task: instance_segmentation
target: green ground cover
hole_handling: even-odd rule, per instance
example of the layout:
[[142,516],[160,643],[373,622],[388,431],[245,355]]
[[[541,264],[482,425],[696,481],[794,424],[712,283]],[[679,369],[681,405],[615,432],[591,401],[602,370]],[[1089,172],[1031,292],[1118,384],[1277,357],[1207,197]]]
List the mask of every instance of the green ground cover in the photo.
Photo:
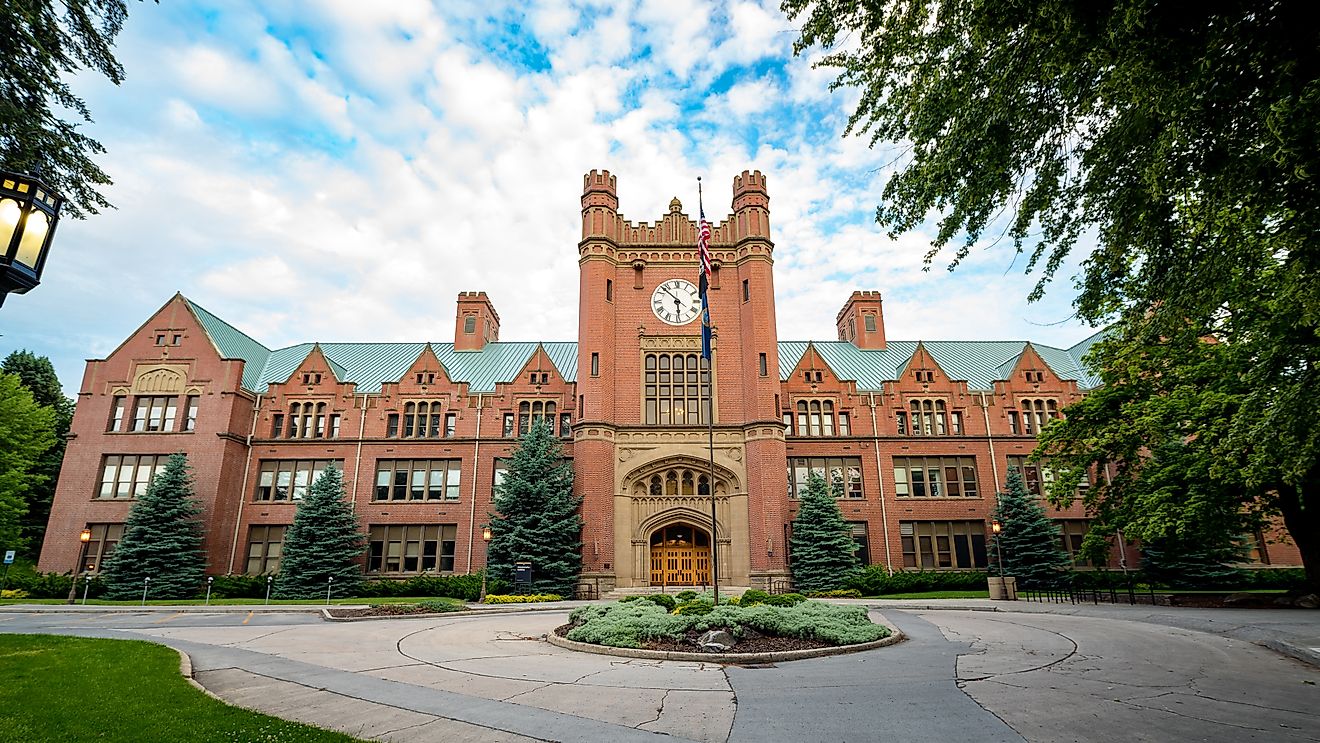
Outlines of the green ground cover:
[[[433,602],[450,603],[457,606],[464,604],[462,600],[443,597],[391,597],[368,598],[332,598],[331,605],[359,605]],[[266,604],[263,599],[238,598],[213,598],[209,604],[213,606],[253,606]],[[0,605],[56,605],[65,603],[65,599],[27,599],[0,599]],[[176,600],[149,600],[145,603],[149,606],[202,606],[207,603],[202,599]],[[113,606],[141,606],[141,601],[115,601],[100,599],[89,599],[86,605]],[[272,599],[269,605],[305,605],[310,606],[325,605],[324,600],[280,600]],[[82,604],[80,595],[77,603]]]
[[945,591],[932,591],[886,594],[881,596],[870,596],[865,598],[892,599],[928,599],[932,600],[953,599],[984,599],[989,598],[988,590],[947,590]]
[[0,743],[27,743],[79,741],[171,742],[186,740],[191,742],[352,743],[357,738],[229,706],[208,696],[188,684],[179,673],[179,656],[174,650],[147,642],[36,635],[0,635],[0,664],[5,682],[0,684]]

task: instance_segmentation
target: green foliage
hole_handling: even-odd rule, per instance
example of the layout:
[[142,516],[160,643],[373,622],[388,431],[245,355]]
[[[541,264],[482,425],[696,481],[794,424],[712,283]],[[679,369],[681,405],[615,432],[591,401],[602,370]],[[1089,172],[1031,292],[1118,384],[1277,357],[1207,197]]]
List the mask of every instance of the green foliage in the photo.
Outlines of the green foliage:
[[758,589],[749,589],[742,594],[740,598],[740,605],[745,606],[749,606],[760,603],[771,598],[768,592]]
[[[739,637],[748,629],[767,635],[819,640],[838,645],[868,642],[888,636],[889,630],[883,626],[871,623],[864,607],[844,607],[809,601],[786,606],[773,606],[761,603],[750,606],[723,604],[717,607],[704,602],[681,604],[675,614],[666,613],[662,607],[646,602],[636,601],[583,607],[570,614],[570,622],[576,625],[566,636],[572,640],[619,647],[639,647],[647,640],[680,640],[687,632],[724,629]],[[687,611],[700,605],[701,611]]]
[[55,412],[54,443],[42,453],[32,467],[26,495],[27,511],[21,519],[21,542],[30,552],[39,549],[42,543],[63,459],[66,441],[74,411],[74,404],[64,394],[53,366],[47,357],[35,355],[25,350],[18,350],[9,354],[0,365],[0,372],[18,375],[24,387],[31,391],[36,404],[49,407]]
[[213,598],[264,598],[267,585],[267,576],[228,575],[226,576],[215,576],[211,586]]
[[883,566],[870,566],[865,568],[848,581],[848,586],[866,596],[875,596],[899,593],[913,593],[942,590],[986,590],[986,573],[979,571],[897,571],[891,576]]
[[[1084,235],[1095,244],[1082,263],[1076,314],[1093,325],[1118,321],[1119,348],[1090,360],[1106,381],[1138,380],[1137,387],[1082,401],[1090,421],[1054,436],[1050,449],[1082,457],[1088,448],[1112,447],[1099,458],[1132,470],[1123,483],[1088,496],[1100,514],[1095,546],[1147,501],[1165,504],[1155,516],[1135,518],[1141,528],[1187,540],[1186,530],[1209,532],[1239,505],[1281,514],[1304,559],[1312,587],[1320,586],[1320,425],[1320,270],[1315,236],[1320,233],[1320,149],[1314,146],[1320,119],[1320,67],[1309,63],[1317,44],[1310,4],[1294,0],[1265,4],[1176,4],[1145,0],[1117,3],[864,2],[860,0],[784,0],[782,7],[803,26],[795,51],[843,43],[822,62],[841,71],[835,87],[858,87],[859,102],[847,128],[879,142],[901,143],[906,155],[884,188],[876,218],[895,235],[939,219],[928,262],[953,241],[961,241],[951,263],[959,263],[984,236],[1007,235],[1006,245],[1028,254],[1026,270],[1044,269],[1030,299],[1036,299]],[[1192,341],[1211,337],[1222,342],[1204,358],[1186,358]],[[1216,521],[1201,527],[1177,506],[1214,512]],[[1175,469],[1185,464],[1196,474],[1180,478],[1199,492],[1180,494]],[[1145,441],[1137,456],[1115,457],[1133,441]],[[1161,472],[1141,473],[1147,451]],[[1180,423],[1192,436],[1180,442],[1170,434]],[[1238,531],[1220,529],[1215,547]],[[1122,496],[1135,486],[1136,503]],[[1199,375],[1201,386],[1181,386]]]
[[[358,589],[358,595],[366,597],[423,596],[447,597],[476,602],[480,596],[483,575],[479,571],[471,574],[453,575],[429,575],[417,576],[404,580],[391,580],[367,581]],[[499,594],[506,593],[512,586],[503,581],[492,578],[488,581],[488,593]]]
[[[73,580],[70,574],[46,573],[37,573],[31,564],[19,562],[13,565],[8,574],[6,584],[7,588],[25,591],[30,597],[47,599],[54,598],[64,599],[68,596]],[[98,577],[92,577],[90,589],[88,593],[89,598],[98,598],[104,594],[104,585]],[[77,594],[80,599],[85,585],[83,576],[79,574]]]
[[675,596],[675,599],[680,602],[690,601],[698,596],[698,592],[691,590],[686,590],[678,592]]
[[862,598],[862,593],[857,589],[850,588],[848,589],[841,589],[819,592],[812,592],[806,595],[807,598]]
[[286,534],[281,561],[281,571],[275,582],[273,596],[282,599],[308,599],[326,596],[328,589],[332,596],[356,596],[362,583],[361,570],[356,561],[361,555],[365,540],[357,517],[345,496],[342,474],[337,467],[330,465],[312,484],[306,496],[299,505],[292,524]]
[[663,607],[669,611],[673,611],[677,605],[675,598],[665,594],[649,594],[647,595],[638,595],[625,597],[620,601],[649,601]]
[[1197,544],[1181,543],[1172,539],[1157,539],[1141,544],[1142,573],[1145,580],[1157,585],[1186,588],[1206,588],[1229,585],[1236,582],[1241,571],[1227,564],[1242,560],[1242,550],[1235,546],[1210,548]]
[[548,593],[544,594],[539,593],[535,594],[520,594],[510,595],[488,594],[483,603],[490,604],[509,604],[555,602],[564,600],[563,596],[558,594]]
[[531,562],[533,571],[532,591],[572,595],[581,567],[581,541],[582,519],[578,512],[582,500],[573,495],[573,470],[563,457],[561,444],[545,421],[539,419],[522,438],[509,460],[505,477],[497,489],[494,504],[497,514],[490,514],[492,537],[488,552],[488,569],[492,576],[512,584],[516,562]]
[[[992,574],[1016,577],[1019,587],[1030,588],[1054,585],[1072,562],[1061,546],[1059,528],[1047,515],[1037,499],[1026,490],[1019,469],[1011,466],[1008,470],[1006,490],[998,494],[996,507],[991,515],[1000,522],[1002,529],[1000,534],[992,536],[990,547]],[[998,563],[1001,555],[1004,564]]]
[[813,471],[808,476],[807,490],[801,498],[797,515],[793,522],[791,541],[791,568],[795,587],[803,591],[828,590],[842,586],[857,569],[858,563],[855,553],[857,548],[835,498],[825,481],[817,472]]
[[142,596],[145,578],[150,580],[146,596],[154,599],[193,598],[204,581],[205,557],[202,548],[201,507],[194,494],[190,469],[185,454],[177,453],[168,458],[162,471],[153,477],[145,493],[136,499],[129,510],[123,537],[113,552],[103,561],[101,576],[106,585],[106,597],[113,599],[128,599]]
[[710,613],[714,608],[713,600],[697,598],[689,601],[678,603],[672,611],[675,615],[692,616],[700,616]]
[[81,98],[75,95],[67,82],[83,70],[95,71],[116,85],[121,82],[125,73],[112,54],[112,45],[128,13],[125,0],[69,0],[59,3],[7,3],[0,13],[0,57],[9,61],[0,73],[0,168],[29,172],[40,171],[49,185],[69,199],[68,211],[77,218],[110,206],[98,189],[111,181],[91,158],[105,151],[100,144],[79,131],[79,124],[60,119],[65,115],[90,124],[92,115]]
[[19,375],[0,373],[0,549],[20,549],[23,544],[21,533],[23,520],[29,509],[29,500],[34,489],[43,486],[45,476],[39,471],[44,454],[55,445],[56,412],[51,408],[38,405],[31,391],[23,385]]
[[11,599],[11,600],[28,598],[29,594],[25,590],[19,589],[4,589],[0,591],[0,599]]

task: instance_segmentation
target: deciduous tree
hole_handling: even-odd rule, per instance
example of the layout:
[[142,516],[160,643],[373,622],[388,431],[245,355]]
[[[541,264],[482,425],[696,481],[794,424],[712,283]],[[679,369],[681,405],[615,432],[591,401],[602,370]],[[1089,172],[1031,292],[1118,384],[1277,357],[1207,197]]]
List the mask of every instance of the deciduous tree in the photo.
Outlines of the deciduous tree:
[[22,520],[22,540],[28,548],[39,548],[42,543],[64,455],[66,439],[74,412],[74,404],[64,394],[53,366],[47,357],[38,356],[24,349],[9,354],[0,365],[0,371],[17,375],[31,392],[37,404],[51,407],[55,414],[54,441],[41,455],[31,471],[34,476],[30,481],[26,497],[27,511]]
[[43,453],[53,445],[56,414],[51,408],[39,405],[17,375],[0,372],[0,549],[18,549],[22,546],[21,531],[22,520],[28,510],[29,490],[42,484],[41,476],[37,471]]

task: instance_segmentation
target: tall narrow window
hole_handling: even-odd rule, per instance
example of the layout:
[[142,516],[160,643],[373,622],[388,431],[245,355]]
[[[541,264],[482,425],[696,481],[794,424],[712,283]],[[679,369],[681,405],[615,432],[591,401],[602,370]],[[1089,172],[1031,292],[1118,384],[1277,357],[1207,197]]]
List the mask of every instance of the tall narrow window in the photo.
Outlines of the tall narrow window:
[[840,412],[838,415],[838,432],[840,436],[851,436],[850,421],[849,413],[845,412]]
[[196,395],[190,395],[186,397],[185,412],[183,427],[183,431],[194,431],[196,427],[200,397]]
[[519,435],[525,435],[537,421],[544,420],[549,426],[553,433],[556,422],[557,404],[552,401],[537,401],[524,401],[520,403],[518,419]]
[[594,377],[599,376],[599,354],[594,352],[591,355],[591,369],[590,374]]
[[762,378],[768,376],[768,372],[767,355],[764,353],[759,353],[759,374]]
[[917,436],[942,436],[947,434],[947,422],[945,401],[941,400],[911,400],[910,407],[912,424],[911,429],[911,434]]
[[559,436],[566,438],[571,436],[571,413],[561,413],[560,418],[560,423]]
[[606,301],[613,301],[613,285],[612,280],[606,278],[605,297]]
[[278,438],[283,435],[283,429],[285,417],[283,413],[274,413],[272,417],[271,438]]
[[866,314],[863,316],[864,322],[864,327],[867,332],[875,332],[877,328],[876,317],[874,314]]
[[455,437],[457,414],[452,412],[445,415],[445,423],[444,436],[447,438]]
[[391,413],[387,415],[387,423],[386,438],[393,438],[398,437],[400,417],[398,413]]
[[748,302],[750,298],[749,280],[745,278],[742,282],[742,302]]
[[107,431],[113,432],[117,432],[121,430],[125,412],[126,396],[118,395],[113,397],[110,416],[108,422]]

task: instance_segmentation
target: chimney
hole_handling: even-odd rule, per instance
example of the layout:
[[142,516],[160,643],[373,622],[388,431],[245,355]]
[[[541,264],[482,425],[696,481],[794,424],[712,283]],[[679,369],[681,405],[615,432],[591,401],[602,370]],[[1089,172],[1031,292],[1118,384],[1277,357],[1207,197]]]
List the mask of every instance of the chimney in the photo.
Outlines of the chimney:
[[854,291],[836,317],[836,325],[839,340],[848,341],[860,349],[877,350],[884,350],[886,345],[881,296],[880,291]]
[[499,331],[499,317],[485,291],[475,292],[460,292],[458,296],[454,342],[454,351],[464,351],[481,350],[486,343],[498,341]]

